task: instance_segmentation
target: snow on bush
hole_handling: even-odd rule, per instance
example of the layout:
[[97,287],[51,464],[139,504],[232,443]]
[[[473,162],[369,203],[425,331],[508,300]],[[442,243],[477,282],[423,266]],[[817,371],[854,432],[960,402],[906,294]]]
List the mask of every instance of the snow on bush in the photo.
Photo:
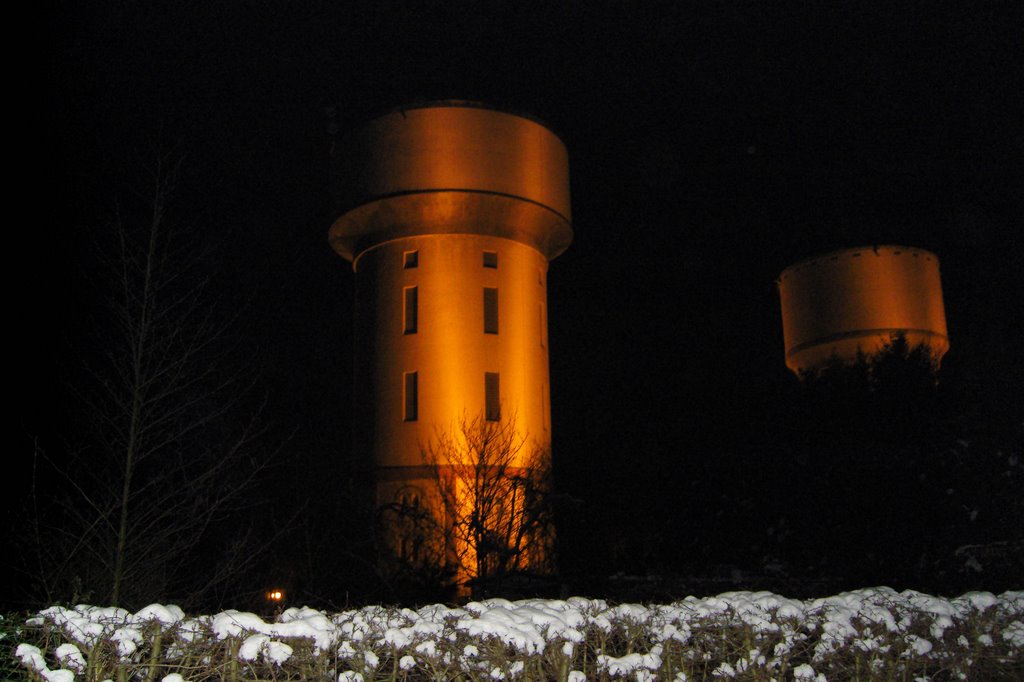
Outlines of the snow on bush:
[[49,607],[27,622],[16,655],[33,680],[67,680],[87,674],[90,679],[257,679],[388,680],[505,679],[578,681],[584,679],[673,680],[730,679],[833,680],[897,676],[901,679],[1012,679],[1024,669],[1024,592],[972,593],[950,600],[910,591],[873,588],[802,602],[766,592],[735,592],[659,605],[611,604],[595,599],[509,601],[495,598],[458,607],[431,605],[419,609],[370,607],[332,614],[304,607],[288,609],[270,623],[255,614],[231,610],[212,615],[188,617],[176,606],[151,605],[133,614],[122,609],[89,606]]

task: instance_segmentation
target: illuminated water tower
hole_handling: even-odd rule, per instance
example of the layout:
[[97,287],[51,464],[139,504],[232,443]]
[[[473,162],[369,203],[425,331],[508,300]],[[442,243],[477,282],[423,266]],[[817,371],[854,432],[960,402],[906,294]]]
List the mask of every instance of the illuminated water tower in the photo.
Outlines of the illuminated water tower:
[[898,335],[904,336],[911,347],[924,343],[938,362],[949,348],[949,344],[937,256],[922,249],[887,245],[850,248],[814,257],[795,264],[783,271],[777,282],[780,295],[787,366],[796,373],[821,367],[834,356],[845,361],[855,360],[859,352],[871,356]]
[[375,472],[377,506],[392,503],[398,496],[430,485],[431,474],[420,451],[441,430],[452,429],[464,417],[497,421],[511,419],[523,439],[542,446],[550,443],[550,420],[546,293],[548,262],[566,249],[572,240],[567,149],[550,129],[530,118],[462,101],[439,101],[394,111],[369,122],[341,141],[335,150],[337,211],[328,236],[334,250],[353,263],[356,287],[355,441],[358,452],[370,454]]

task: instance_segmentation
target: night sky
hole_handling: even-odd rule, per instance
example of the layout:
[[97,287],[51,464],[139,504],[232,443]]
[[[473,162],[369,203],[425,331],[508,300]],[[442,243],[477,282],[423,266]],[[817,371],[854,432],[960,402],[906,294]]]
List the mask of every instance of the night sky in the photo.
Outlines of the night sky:
[[[736,475],[756,478],[763,463],[749,460],[776,396],[793,382],[784,365],[776,277],[790,263],[834,248],[889,243],[932,249],[940,258],[954,365],[967,365],[995,400],[1021,406],[1024,293],[1020,270],[1024,208],[1024,28],[1017,3],[886,2],[884,9],[816,3],[728,3],[58,2],[51,5],[46,43],[47,91],[36,125],[49,199],[27,226],[31,248],[21,253],[35,273],[27,285],[23,350],[40,371],[23,389],[22,416],[12,452],[29,451],[32,437],[53,441],[75,407],[63,386],[91,344],[93,235],[124,197],[144,191],[157,149],[179,152],[183,158],[176,213],[198,226],[196,249],[219,248],[216,295],[222,307],[239,309],[236,338],[256,369],[272,432],[300,478],[290,483],[278,472],[279,505],[297,503],[351,456],[352,266],[331,251],[329,158],[333,136],[388,108],[419,100],[470,99],[536,115],[563,137],[570,154],[574,242],[550,267],[549,292],[553,446],[558,487],[599,516],[612,533],[630,534],[625,518],[657,528],[659,542],[672,542],[675,534],[714,533],[715,512],[679,519],[680,496],[691,490],[703,460],[747,454]],[[648,569],[608,561],[607,571]]]

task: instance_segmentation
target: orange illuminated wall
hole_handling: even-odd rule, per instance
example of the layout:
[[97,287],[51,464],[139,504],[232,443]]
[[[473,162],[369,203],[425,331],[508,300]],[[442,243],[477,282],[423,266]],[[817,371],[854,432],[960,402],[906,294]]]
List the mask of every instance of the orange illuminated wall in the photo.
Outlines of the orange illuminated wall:
[[787,366],[796,373],[821,366],[834,355],[844,360],[854,360],[859,352],[870,354],[878,351],[896,335],[904,335],[911,346],[926,344],[938,361],[948,349],[949,344],[937,256],[921,249],[887,245],[844,249],[805,260],[786,269],[777,281],[780,295]]
[[336,252],[353,262],[356,285],[356,447],[370,456],[375,470],[377,506],[413,499],[428,505],[434,473],[425,463],[421,449],[442,430],[454,431],[462,419],[514,420],[516,432],[530,445],[546,446],[551,441],[546,301],[548,262],[566,249],[571,241],[567,150],[556,135],[533,119],[464,102],[443,101],[392,112],[371,121],[340,142],[335,155],[338,205],[328,238]]

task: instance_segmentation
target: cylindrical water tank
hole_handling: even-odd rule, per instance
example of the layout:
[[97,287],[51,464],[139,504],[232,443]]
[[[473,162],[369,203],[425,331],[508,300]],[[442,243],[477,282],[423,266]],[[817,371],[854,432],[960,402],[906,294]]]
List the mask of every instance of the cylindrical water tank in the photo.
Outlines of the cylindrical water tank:
[[888,245],[850,248],[814,257],[795,264],[783,271],[777,282],[780,294],[787,367],[798,373],[819,367],[835,356],[844,361],[853,361],[859,352],[869,355],[879,350],[895,336],[902,335],[912,347],[922,343],[928,346],[936,360],[940,360],[949,347],[938,260],[934,253],[918,248]]
[[367,249],[395,238],[417,235],[462,234],[486,235],[514,240],[535,248],[550,260],[564,251],[572,240],[568,156],[564,143],[548,128],[533,119],[465,101],[439,101],[387,113],[342,139],[335,160],[337,218],[331,228],[329,240],[337,252],[352,261]]

